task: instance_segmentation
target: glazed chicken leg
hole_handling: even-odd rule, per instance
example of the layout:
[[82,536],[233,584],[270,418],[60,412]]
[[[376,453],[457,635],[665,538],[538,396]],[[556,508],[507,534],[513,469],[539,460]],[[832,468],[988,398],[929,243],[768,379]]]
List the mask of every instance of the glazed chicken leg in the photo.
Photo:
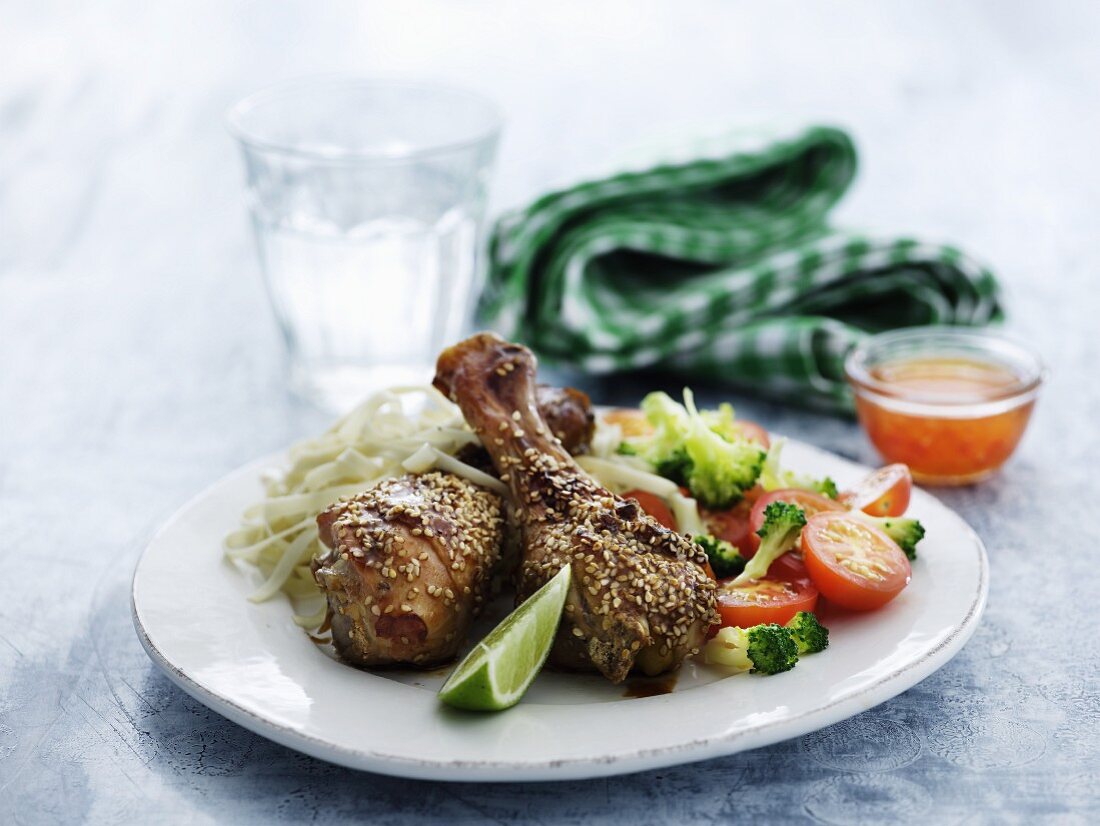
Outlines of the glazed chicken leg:
[[[503,503],[497,494],[450,473],[409,474],[387,480],[349,500],[334,504],[317,517],[321,550],[312,561],[313,576],[326,595],[329,604],[334,646],[345,660],[361,666],[400,665],[427,667],[453,659],[464,643],[472,621],[478,615],[494,575],[514,560],[506,551],[514,546],[505,524]],[[594,420],[587,395],[570,388],[538,387],[538,407],[556,435],[570,450],[583,451],[591,438]],[[490,469],[488,455],[478,446],[459,457],[469,464]]]
[[313,575],[328,597],[334,645],[344,659],[361,666],[405,664],[424,667],[454,659],[486,597],[491,575],[500,558],[504,525],[501,497],[454,474],[431,472],[388,479],[348,501],[338,502],[320,514],[317,520],[322,550],[312,561]]
[[466,419],[480,437],[502,479],[509,485],[523,546],[523,558],[518,575],[518,602],[527,598],[567,563],[572,563],[572,585],[550,660],[560,667],[597,670],[614,683],[622,681],[634,666],[651,675],[674,668],[703,645],[708,627],[716,620],[714,584],[704,571],[705,556],[697,544],[665,528],[642,512],[636,502],[615,496],[584,474],[548,427],[535,402],[535,358],[528,349],[483,332],[445,351],[438,360],[435,385],[459,405]]

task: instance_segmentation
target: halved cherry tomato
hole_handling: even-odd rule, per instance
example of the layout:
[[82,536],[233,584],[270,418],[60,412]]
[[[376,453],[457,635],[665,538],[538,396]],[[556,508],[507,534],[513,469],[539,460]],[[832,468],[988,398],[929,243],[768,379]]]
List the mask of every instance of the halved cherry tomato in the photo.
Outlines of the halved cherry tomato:
[[716,597],[722,626],[738,626],[744,628],[763,623],[785,624],[799,611],[815,611],[818,599],[818,589],[808,580],[790,582],[770,576],[757,580],[751,580],[743,584],[734,586],[731,580],[719,582]]
[[713,510],[701,509],[701,517],[708,532],[717,538],[728,542],[740,550],[744,556],[750,547],[750,534],[749,519],[752,506],[747,500],[743,500],[727,510]]
[[742,501],[747,502],[751,505],[755,503],[761,496],[765,495],[766,492],[761,485],[757,484],[745,491],[742,496]]
[[841,493],[839,499],[841,503],[854,510],[861,510],[872,516],[900,516],[904,514],[909,504],[912,484],[912,479],[908,466],[904,464],[892,464],[879,469],[868,476],[854,488]]
[[798,489],[780,489],[765,494],[756,500],[750,513],[749,528],[751,547],[747,555],[750,559],[760,545],[760,538],[757,533],[763,526],[765,519],[765,510],[769,504],[778,501],[794,504],[803,509],[807,518],[819,512],[836,511],[844,511],[845,507],[835,501],[815,492]]
[[823,512],[810,517],[802,533],[802,550],[806,567],[816,587],[829,602],[854,610],[868,610],[880,607],[896,597],[909,582],[911,575],[910,564],[902,550],[881,530],[847,513]]
[[808,581],[811,579],[802,554],[798,549],[794,549],[783,554],[770,565],[768,571],[768,576],[790,582],[794,582],[803,580]]
[[641,409],[633,408],[613,408],[602,415],[603,421],[609,424],[618,425],[624,438],[634,438],[651,435],[654,429]]
[[661,497],[645,491],[635,489],[623,493],[623,498],[633,498],[637,500],[643,511],[669,530],[677,530],[677,523],[671,510]]

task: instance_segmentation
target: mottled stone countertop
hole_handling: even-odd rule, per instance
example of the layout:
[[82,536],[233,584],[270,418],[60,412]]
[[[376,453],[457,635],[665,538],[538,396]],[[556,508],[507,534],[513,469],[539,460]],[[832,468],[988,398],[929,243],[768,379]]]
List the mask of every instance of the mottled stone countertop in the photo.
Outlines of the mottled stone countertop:
[[[0,28],[0,823],[297,821],[654,823],[749,819],[765,822],[1095,822],[1100,819],[1100,635],[1096,634],[1100,425],[1097,245],[1100,209],[1100,7],[1086,3],[652,3],[248,3],[7,3]],[[993,574],[988,609],[976,636],[951,664],[895,700],[817,734],[724,759],[607,780],[524,786],[420,783],[351,772],[294,753],[227,722],[177,690],[146,658],[131,627],[127,591],[133,564],[153,530],[181,503],[225,472],[322,427],[324,417],[286,396],[279,348],[240,203],[240,169],[220,114],[235,97],[276,78],[334,70],[441,77],[483,89],[502,103],[510,119],[493,196],[496,208],[516,201],[637,139],[779,115],[848,124],[861,144],[864,171],[840,211],[845,222],[954,240],[993,264],[1009,289],[1010,329],[1041,349],[1052,372],[1031,431],[1004,475],[977,488],[939,493],[987,542]],[[854,424],[731,395],[743,415],[846,456],[875,461]],[[636,401],[644,388],[638,381],[611,381],[589,388],[610,401]]]

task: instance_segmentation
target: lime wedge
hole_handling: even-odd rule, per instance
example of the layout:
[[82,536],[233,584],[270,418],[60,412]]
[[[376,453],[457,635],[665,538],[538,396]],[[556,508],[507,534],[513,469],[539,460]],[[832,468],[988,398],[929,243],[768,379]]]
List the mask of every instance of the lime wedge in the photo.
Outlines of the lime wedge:
[[456,667],[440,690],[440,699],[449,705],[469,710],[504,710],[518,703],[546,660],[555,637],[570,583],[570,568],[567,564],[549,581],[510,614],[479,643]]

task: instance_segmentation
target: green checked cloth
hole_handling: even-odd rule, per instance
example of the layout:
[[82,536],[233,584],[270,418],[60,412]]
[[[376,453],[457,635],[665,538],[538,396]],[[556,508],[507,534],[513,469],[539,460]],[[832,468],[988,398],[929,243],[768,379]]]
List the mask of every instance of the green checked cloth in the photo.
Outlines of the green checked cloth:
[[958,249],[902,237],[871,237],[830,227],[827,215],[856,175],[856,152],[845,132],[820,125],[783,138],[741,137],[693,150],[691,155],[631,169],[546,194],[527,207],[501,216],[491,237],[488,284],[479,306],[482,320],[534,348],[547,359],[600,374],[641,368],[672,369],[685,376],[732,382],[772,396],[850,410],[851,400],[843,379],[842,363],[850,347],[869,332],[920,324],[982,325],[1000,318],[999,287],[992,274]]

